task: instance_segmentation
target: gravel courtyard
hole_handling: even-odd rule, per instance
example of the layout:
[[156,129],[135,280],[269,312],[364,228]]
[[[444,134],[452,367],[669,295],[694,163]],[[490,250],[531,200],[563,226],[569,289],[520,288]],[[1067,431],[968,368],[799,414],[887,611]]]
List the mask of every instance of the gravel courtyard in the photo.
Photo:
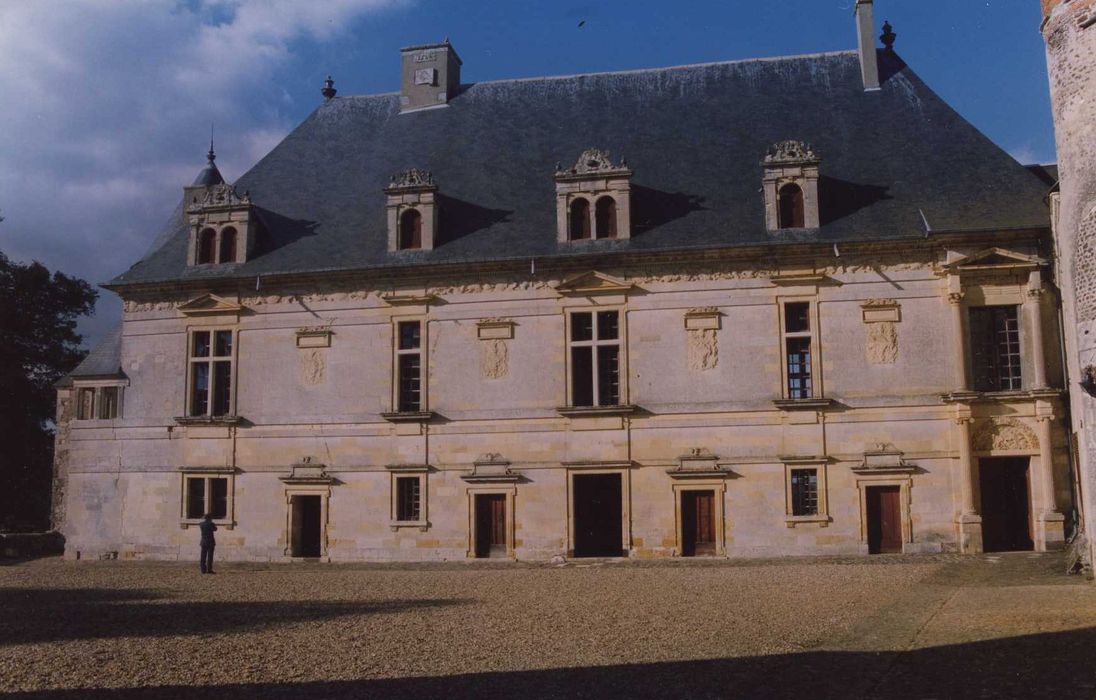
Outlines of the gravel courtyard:
[[587,562],[562,565],[224,565],[215,576],[201,576],[196,565],[38,560],[0,565],[0,690],[19,697],[74,698],[346,697],[881,697],[1096,697],[1096,585],[1064,575],[1057,555],[1016,554],[967,558],[952,556],[721,562]]

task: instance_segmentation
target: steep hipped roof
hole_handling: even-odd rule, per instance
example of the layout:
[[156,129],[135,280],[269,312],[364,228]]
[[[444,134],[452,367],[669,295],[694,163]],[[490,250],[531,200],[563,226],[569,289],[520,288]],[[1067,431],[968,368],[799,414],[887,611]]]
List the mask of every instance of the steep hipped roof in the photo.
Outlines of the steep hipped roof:
[[118,323],[109,331],[74,370],[57,382],[57,386],[67,386],[71,384],[73,379],[111,378],[124,376],[120,366],[122,328],[122,324]]
[[[325,102],[236,184],[250,193],[265,229],[257,256],[229,269],[186,267],[187,231],[182,216],[174,216],[161,244],[111,285],[198,278],[605,253],[727,247],[808,240],[831,241],[893,239],[924,234],[926,218],[934,232],[1048,227],[1043,184],[953,110],[892,53],[879,52],[884,80],[880,92],[864,92],[855,51],[625,72],[469,84],[444,108],[400,114],[398,94],[335,98]],[[557,244],[554,171],[558,161],[568,166],[588,147],[607,149],[633,168],[633,239]],[[766,231],[759,162],[770,145],[787,138],[809,142],[821,158],[822,228],[794,233]],[[432,251],[388,253],[383,189],[392,174],[413,167],[433,171],[442,211],[441,243]]]

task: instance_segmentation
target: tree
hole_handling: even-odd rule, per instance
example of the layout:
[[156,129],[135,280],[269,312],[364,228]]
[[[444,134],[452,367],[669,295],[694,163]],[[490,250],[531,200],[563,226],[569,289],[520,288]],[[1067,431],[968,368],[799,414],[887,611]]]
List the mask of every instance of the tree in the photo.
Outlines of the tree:
[[49,521],[56,394],[54,384],[79,363],[86,353],[79,348],[82,338],[75,330],[77,317],[91,313],[98,295],[88,282],[56,272],[51,275],[47,268],[35,261],[27,266],[12,262],[0,251],[0,432],[5,436],[0,453],[0,529],[32,530],[48,528]]

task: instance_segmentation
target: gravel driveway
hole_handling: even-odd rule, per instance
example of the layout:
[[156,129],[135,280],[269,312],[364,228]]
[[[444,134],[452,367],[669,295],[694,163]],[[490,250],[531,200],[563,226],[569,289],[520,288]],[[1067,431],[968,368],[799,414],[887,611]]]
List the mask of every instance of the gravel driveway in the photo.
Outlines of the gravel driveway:
[[993,557],[890,557],[732,562],[599,562],[562,565],[224,565],[216,576],[200,576],[196,565],[38,560],[0,566],[0,691],[37,691],[45,698],[136,697],[738,697],[1038,697],[1066,691],[1076,697],[1096,697],[1096,586],[1065,575],[1055,555],[1022,554]]

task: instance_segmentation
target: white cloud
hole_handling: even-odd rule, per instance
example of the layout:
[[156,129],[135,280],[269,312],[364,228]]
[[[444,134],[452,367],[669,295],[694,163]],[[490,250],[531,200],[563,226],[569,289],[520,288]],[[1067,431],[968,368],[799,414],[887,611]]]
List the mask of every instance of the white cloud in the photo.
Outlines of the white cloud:
[[[297,106],[277,78],[297,59],[301,44],[333,40],[358,17],[408,0],[157,0],[4,0],[0,5],[0,210],[6,220],[0,224],[0,250],[17,260],[37,259],[50,267],[100,283],[125,269],[145,250],[202,164],[209,124],[215,120],[220,164],[226,177],[235,178],[269,151],[311,105]],[[99,332],[117,317],[117,305],[104,293],[99,318],[88,330]]]

